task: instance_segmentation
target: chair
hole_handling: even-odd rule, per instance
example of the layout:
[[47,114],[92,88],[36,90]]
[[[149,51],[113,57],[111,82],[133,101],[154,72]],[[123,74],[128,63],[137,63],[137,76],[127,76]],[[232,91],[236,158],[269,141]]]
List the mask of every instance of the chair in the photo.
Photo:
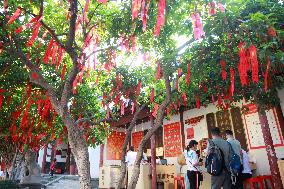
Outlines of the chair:
[[185,177],[179,176],[175,176],[174,179],[174,189],[178,189],[178,185],[180,185],[177,183],[180,183],[181,189],[185,189],[184,178]]
[[[249,183],[249,189],[265,189],[264,186],[263,182],[262,177],[257,177],[248,179],[246,181],[245,180],[243,184],[245,189],[246,189],[246,188]],[[257,185],[260,187],[255,186]]]
[[[261,176],[263,182],[266,189],[269,189],[268,185],[269,187],[270,185],[272,189],[275,189],[274,184],[272,178],[272,176],[270,175],[263,175],[265,176]],[[270,182],[269,184],[267,183]]]

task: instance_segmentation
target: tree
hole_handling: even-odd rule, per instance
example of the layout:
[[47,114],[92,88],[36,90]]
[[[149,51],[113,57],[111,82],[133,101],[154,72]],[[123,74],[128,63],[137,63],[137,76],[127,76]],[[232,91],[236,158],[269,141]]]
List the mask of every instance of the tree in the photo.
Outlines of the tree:
[[[200,1],[172,1],[167,3],[163,0],[156,1],[141,1],[133,0],[131,6],[128,1],[120,3],[109,2],[107,6],[93,1],[80,2],[76,0],[68,2],[60,1],[55,3],[49,0],[44,2],[32,3],[21,1],[16,4],[22,8],[16,8],[15,2],[1,12],[1,48],[5,51],[14,53],[19,59],[30,71],[30,80],[47,91],[52,106],[68,130],[68,139],[77,163],[80,177],[81,188],[90,188],[90,179],[87,145],[93,139],[89,135],[101,136],[100,141],[107,135],[107,118],[116,119],[122,111],[125,104],[120,102],[120,97],[125,97],[134,103],[136,114],[144,106],[148,106],[156,116],[155,126],[146,134],[140,144],[135,164],[134,173],[128,188],[135,188],[140,170],[139,168],[144,146],[154,132],[162,125],[166,110],[168,115],[178,110],[179,106],[196,107],[210,103],[212,99],[218,98],[218,107],[227,108],[235,102],[244,98],[257,103],[260,107],[275,104],[276,88],[283,86],[283,72],[278,71],[283,68],[283,32],[280,24],[283,18],[283,9],[277,1],[258,2],[250,1],[224,1],[226,8],[220,2],[216,7],[214,2]],[[128,69],[123,70],[118,64],[119,60],[125,61],[129,58],[136,57],[140,54],[151,54],[150,69],[138,70],[127,76]],[[139,81],[145,75],[152,75],[143,84],[143,94],[139,95],[133,91],[128,91],[123,86],[133,86],[137,88]],[[94,93],[91,97],[94,109],[86,108],[81,117],[81,103],[85,104],[88,88]],[[176,38],[181,36],[192,36],[179,49]],[[25,16],[21,19],[15,19],[19,13]],[[80,112],[69,108],[77,105]],[[28,28],[31,24],[35,27],[32,33]],[[109,111],[111,102],[116,105]],[[16,29],[25,24],[24,30]],[[99,98],[101,98],[103,107],[100,106]],[[47,29],[48,36],[43,35]],[[200,20],[202,16],[203,28]],[[157,67],[156,78],[154,72]],[[135,115],[131,127],[136,119]],[[85,126],[79,128],[80,123]],[[129,126],[128,137],[131,131]],[[258,10],[264,10],[261,14]],[[14,16],[8,18],[14,12]],[[86,79],[82,78],[86,73]],[[130,98],[129,94],[135,94]],[[128,143],[126,139],[124,147]],[[274,180],[278,174],[274,174]],[[142,13],[138,14],[141,8]],[[226,76],[230,74],[230,79]]]

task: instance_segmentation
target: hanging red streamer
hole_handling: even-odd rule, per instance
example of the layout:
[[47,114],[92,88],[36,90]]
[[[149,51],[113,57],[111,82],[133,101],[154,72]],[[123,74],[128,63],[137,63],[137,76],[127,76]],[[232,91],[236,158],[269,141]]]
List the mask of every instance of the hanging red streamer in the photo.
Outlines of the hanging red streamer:
[[271,37],[275,37],[277,35],[275,29],[273,27],[269,26],[268,29],[268,35],[273,36]]
[[268,89],[268,77],[271,61],[270,63],[270,59],[271,58],[267,57],[267,65],[264,78],[264,89],[266,93]]
[[215,8],[215,4],[213,0],[212,2],[210,2],[208,3],[209,7],[209,15],[211,16],[215,14],[216,14]]
[[57,43],[55,42],[52,49],[52,58],[51,65],[56,64],[57,60],[56,62],[57,57],[58,47]]
[[1,111],[2,107],[4,97],[2,93],[0,93],[0,109]]
[[156,117],[158,108],[159,108],[159,105],[156,103],[155,102],[154,107],[152,113],[153,117],[157,118]]
[[49,44],[46,50],[43,58],[43,61],[46,65],[49,61],[50,55],[52,51],[52,48],[54,41],[52,37],[49,42]]
[[201,19],[199,13],[193,13],[191,16],[193,29],[194,33],[194,38],[197,40],[202,38],[202,35],[203,37],[205,33],[204,33],[202,24]]
[[132,20],[133,20],[138,17],[138,13],[140,9],[141,5],[141,0],[132,0]]
[[8,0],[4,0],[3,5],[4,13],[7,13],[8,5]]
[[121,115],[124,115],[124,107],[125,109],[124,105],[124,101],[121,101]]
[[85,4],[83,14],[85,23],[86,22],[88,22],[87,14],[86,13],[88,12],[89,4],[90,0],[86,0],[86,3]]
[[57,71],[61,63],[63,57],[64,51],[64,49],[59,46],[58,45],[59,51],[59,52],[56,65],[56,69]]
[[141,85],[141,81],[139,80],[138,82],[136,94],[138,97],[140,95]]
[[157,65],[157,70],[155,80],[156,78],[156,82],[161,76],[161,66],[159,62]]
[[253,45],[252,44],[249,48],[250,59],[251,63],[252,77],[252,81],[256,83],[258,83],[259,78],[258,75],[259,70],[258,67],[257,52],[257,50],[255,46]]
[[27,45],[27,47],[31,47],[33,44],[38,35],[41,24],[38,22],[37,21],[34,25],[34,28],[32,36],[27,43],[26,47]]
[[107,0],[97,0],[99,4],[100,3],[104,3],[106,5],[107,4]]
[[198,95],[196,95],[195,98],[196,104],[196,108],[200,109],[200,105],[201,107],[200,103],[200,99]]
[[190,83],[190,63],[187,63],[187,74],[185,79],[187,84],[189,85]]
[[33,24],[40,21],[42,17],[41,16],[37,16],[33,18],[27,23],[28,24],[23,25],[17,29],[16,28],[15,33],[19,34],[20,33],[24,30],[28,28]]
[[226,80],[227,74],[225,70],[226,63],[225,60],[222,59],[220,62],[221,67],[222,71],[221,72],[221,76],[223,80]]
[[238,46],[239,50],[239,54],[240,62],[239,60],[238,70],[241,82],[242,87],[243,86],[248,85],[248,77],[247,72],[249,71],[250,67],[250,66],[247,56],[246,49],[244,47],[245,44],[241,42]]
[[64,64],[61,72],[61,80],[63,81],[65,76],[66,68],[66,64]]
[[154,100],[154,92],[155,94],[154,88],[152,88],[150,98],[150,102],[151,104]]
[[166,4],[166,0],[159,0],[158,3],[158,8],[157,17],[156,24],[155,28],[154,33],[155,36],[159,36],[160,34],[161,27],[165,24],[165,18]]
[[142,17],[143,29],[144,33],[146,31],[147,23],[147,16],[150,5],[151,0],[142,0],[142,7],[141,11]]
[[17,9],[9,20],[7,24],[8,24],[8,25],[12,23],[20,16],[22,10],[19,6]]
[[234,93],[234,81],[235,75],[234,74],[234,70],[231,66],[230,71],[230,93],[232,97]]
[[134,113],[135,109],[135,105],[132,101],[131,105],[131,109],[132,115]]

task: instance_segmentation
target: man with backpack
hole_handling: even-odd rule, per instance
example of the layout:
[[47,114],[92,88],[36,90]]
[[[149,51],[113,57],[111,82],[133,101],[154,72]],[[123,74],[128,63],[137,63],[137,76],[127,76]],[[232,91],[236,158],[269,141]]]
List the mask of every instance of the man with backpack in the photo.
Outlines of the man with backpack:
[[206,163],[205,165],[209,174],[211,174],[211,189],[221,189],[222,186],[223,188],[224,189],[231,189],[232,185],[231,178],[231,171],[230,173],[231,168],[230,166],[232,154],[232,149],[229,143],[222,138],[221,137],[220,133],[221,135],[220,129],[216,127],[211,129],[212,140],[209,139],[207,147],[207,154]]
[[231,145],[232,148],[234,152],[238,157],[240,160],[240,166],[239,170],[235,173],[235,183],[233,183],[232,188],[233,189],[237,189],[241,187],[242,185],[240,176],[243,168],[242,155],[242,151],[241,146],[239,141],[234,138],[233,133],[231,130],[226,130],[225,132],[227,140]]

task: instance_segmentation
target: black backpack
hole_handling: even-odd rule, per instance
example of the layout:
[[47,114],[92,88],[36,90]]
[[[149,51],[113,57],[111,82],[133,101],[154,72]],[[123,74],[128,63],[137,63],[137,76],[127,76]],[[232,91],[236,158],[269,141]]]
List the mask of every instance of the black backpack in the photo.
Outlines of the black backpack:
[[216,146],[212,140],[209,140],[209,143],[208,154],[206,158],[205,166],[207,170],[208,173],[214,176],[217,176],[221,174],[223,169],[225,165],[224,160],[224,156],[222,151],[217,145]]

